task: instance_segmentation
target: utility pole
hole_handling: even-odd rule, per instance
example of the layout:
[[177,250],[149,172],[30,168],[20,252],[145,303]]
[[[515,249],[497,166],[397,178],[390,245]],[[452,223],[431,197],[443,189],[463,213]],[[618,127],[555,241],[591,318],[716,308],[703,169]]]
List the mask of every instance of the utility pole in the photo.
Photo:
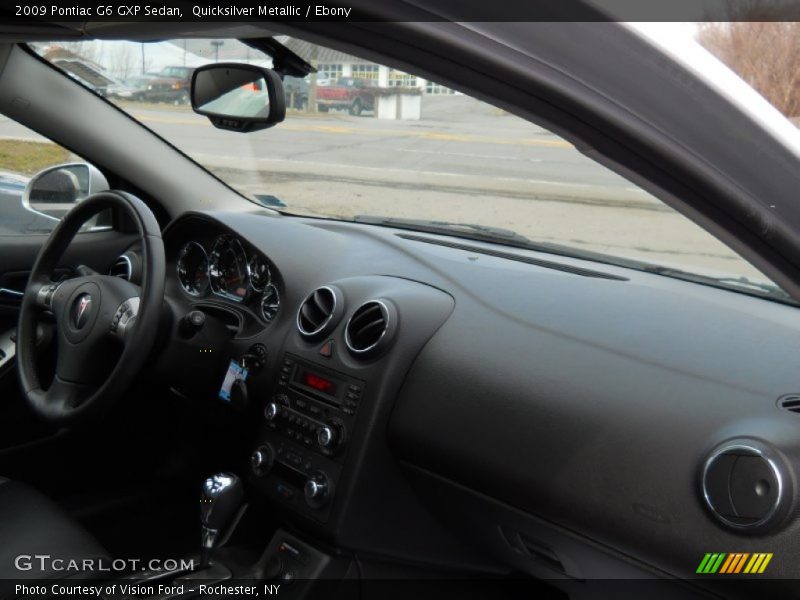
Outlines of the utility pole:
[[318,65],[319,47],[315,44],[313,44],[309,62],[314,69],[309,77],[308,96],[306,112],[317,113],[317,104],[316,100],[317,92],[317,72],[316,70]]
[[224,46],[224,41],[220,40],[214,40],[210,42],[211,46],[214,47],[215,55],[215,62],[219,62],[219,49],[223,44]]

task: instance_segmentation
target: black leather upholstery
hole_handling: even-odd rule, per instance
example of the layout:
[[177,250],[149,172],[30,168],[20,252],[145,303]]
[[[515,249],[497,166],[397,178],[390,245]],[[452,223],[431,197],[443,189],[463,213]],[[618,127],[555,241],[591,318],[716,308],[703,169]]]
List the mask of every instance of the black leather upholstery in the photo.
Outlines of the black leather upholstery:
[[[15,579],[57,579],[70,577],[77,574],[66,569],[68,560],[97,559],[108,559],[107,553],[97,541],[77,524],[67,517],[55,503],[26,484],[0,478],[0,589]],[[48,559],[45,570],[40,569],[40,560],[34,560],[34,555],[48,555],[53,559],[64,559],[64,563],[56,563],[55,569]],[[31,569],[17,569],[15,563],[19,555],[30,555]],[[22,559],[21,564],[27,563],[26,559]]]

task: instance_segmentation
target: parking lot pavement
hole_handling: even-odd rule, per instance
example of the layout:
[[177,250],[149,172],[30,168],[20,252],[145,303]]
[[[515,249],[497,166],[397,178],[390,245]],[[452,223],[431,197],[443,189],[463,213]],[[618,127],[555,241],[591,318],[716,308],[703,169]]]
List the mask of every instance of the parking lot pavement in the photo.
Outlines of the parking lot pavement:
[[[245,194],[272,194],[298,212],[348,218],[360,213],[478,223],[511,229],[533,238],[680,267],[699,266],[712,273],[758,273],[753,269],[742,270],[741,260],[720,242],[634,185],[577,152],[572,145],[537,126],[495,108],[461,96],[425,97],[421,121],[384,121],[368,116],[356,117],[337,112],[309,117],[290,113],[285,121],[274,128],[246,135],[215,130],[206,119],[183,107],[129,106],[132,115]],[[13,123],[0,121],[0,137],[32,135]]]
[[[251,182],[265,176],[289,176],[314,181],[322,178],[343,183],[358,181],[378,185],[382,183],[424,189],[460,190],[464,193],[494,193],[510,197],[550,198],[555,200],[606,203],[611,205],[644,203],[654,209],[658,204],[626,181],[581,155],[568,143],[538,127],[494,108],[462,96],[424,97],[423,119],[419,121],[386,121],[337,113],[311,118],[290,114],[285,122],[272,129],[247,135],[215,130],[205,118],[194,114],[187,108],[137,103],[128,107],[132,115],[205,165],[223,170],[234,182]],[[0,136],[35,139],[39,137],[6,120],[0,122]]]

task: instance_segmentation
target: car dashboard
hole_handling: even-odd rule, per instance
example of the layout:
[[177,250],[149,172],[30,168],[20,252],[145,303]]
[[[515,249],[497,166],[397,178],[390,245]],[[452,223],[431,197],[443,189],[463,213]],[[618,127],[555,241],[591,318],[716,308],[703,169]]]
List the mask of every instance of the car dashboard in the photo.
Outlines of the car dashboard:
[[[169,273],[165,300],[173,317],[155,372],[175,394],[224,404],[252,416],[251,454],[240,458],[252,486],[297,531],[341,548],[391,558],[491,571],[508,570],[576,582],[610,577],[692,577],[703,553],[723,549],[774,553],[769,573],[776,579],[791,576],[797,543],[794,492],[800,418],[778,402],[795,389],[799,323],[796,308],[744,295],[605,264],[429,234],[326,220],[280,217],[256,213],[188,213],[163,232]],[[731,489],[730,462],[760,456],[773,471],[751,462],[758,482],[773,484],[762,507],[722,507],[714,495],[719,488]],[[247,376],[223,401],[219,389],[232,364],[247,368]],[[708,475],[715,455],[728,459],[726,475]],[[191,323],[192,311],[204,312],[202,327]]]

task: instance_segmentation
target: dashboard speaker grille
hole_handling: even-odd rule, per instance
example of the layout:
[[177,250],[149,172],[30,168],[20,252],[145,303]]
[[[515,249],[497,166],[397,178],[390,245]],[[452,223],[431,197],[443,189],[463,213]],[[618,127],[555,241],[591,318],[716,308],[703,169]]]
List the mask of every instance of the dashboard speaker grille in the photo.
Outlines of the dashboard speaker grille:
[[389,312],[385,304],[379,301],[369,301],[358,308],[349,320],[345,332],[346,342],[349,349],[358,354],[367,352],[375,348],[385,335],[389,325]]
[[309,337],[320,334],[330,322],[336,309],[336,295],[332,289],[327,287],[322,287],[315,290],[304,300],[298,312],[297,323],[298,329],[302,335]]

